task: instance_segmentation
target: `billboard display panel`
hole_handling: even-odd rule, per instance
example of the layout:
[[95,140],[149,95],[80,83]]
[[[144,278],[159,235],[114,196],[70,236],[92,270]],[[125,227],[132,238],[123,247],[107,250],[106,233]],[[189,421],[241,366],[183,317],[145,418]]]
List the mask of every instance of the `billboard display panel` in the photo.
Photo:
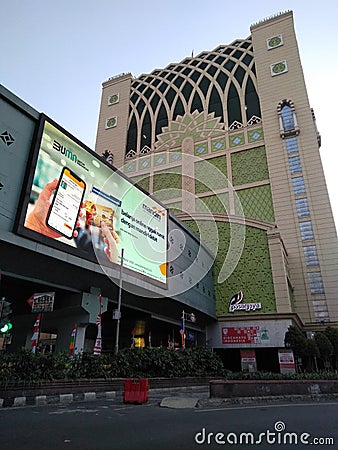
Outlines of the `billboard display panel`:
[[168,214],[166,208],[129,180],[120,172],[46,116],[42,115],[35,138],[18,214],[16,233],[108,267],[121,263],[121,252],[124,248],[124,268],[131,270],[135,275],[166,288],[166,270]]

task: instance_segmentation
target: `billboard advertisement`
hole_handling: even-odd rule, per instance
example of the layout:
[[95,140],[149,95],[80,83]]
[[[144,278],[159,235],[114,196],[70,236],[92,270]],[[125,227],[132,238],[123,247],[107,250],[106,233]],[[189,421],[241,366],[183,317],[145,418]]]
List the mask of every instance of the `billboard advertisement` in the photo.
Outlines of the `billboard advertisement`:
[[119,265],[121,261],[121,251],[124,250],[123,266],[138,276],[166,288],[166,268],[168,215],[165,207],[128,179],[124,175],[46,116],[42,115],[35,138],[18,214],[16,232],[29,238],[108,267]]

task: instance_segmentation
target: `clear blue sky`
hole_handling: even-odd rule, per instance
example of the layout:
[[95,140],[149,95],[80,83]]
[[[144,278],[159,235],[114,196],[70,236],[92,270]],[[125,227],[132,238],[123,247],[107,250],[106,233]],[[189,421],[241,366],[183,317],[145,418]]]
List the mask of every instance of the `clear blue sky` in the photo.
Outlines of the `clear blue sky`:
[[1,0],[0,48],[1,52],[0,81],[3,85],[39,111],[44,112],[90,147],[94,149],[101,92],[101,84],[108,78],[123,72],[130,72],[136,76],[181,60],[188,56],[199,53],[250,35],[250,25],[279,12],[290,10],[294,12],[295,27],[311,106],[315,111],[318,128],[322,136],[321,154],[335,220],[338,227],[338,152],[335,134],[337,126],[334,110],[338,104],[337,82],[338,74],[337,40],[338,0],[323,0],[319,3],[306,0],[252,1],[244,0],[238,2],[223,0],[206,1],[196,0],[175,0],[163,2],[156,0],[99,0],[95,1],[83,0]]

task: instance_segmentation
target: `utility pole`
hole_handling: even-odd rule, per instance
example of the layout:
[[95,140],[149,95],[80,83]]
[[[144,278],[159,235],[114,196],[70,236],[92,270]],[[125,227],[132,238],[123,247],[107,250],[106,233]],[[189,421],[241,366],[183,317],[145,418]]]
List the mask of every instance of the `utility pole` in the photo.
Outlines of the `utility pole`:
[[122,247],[121,254],[120,272],[119,279],[119,284],[118,301],[118,305],[117,310],[114,310],[114,318],[117,319],[116,329],[116,333],[115,346],[114,353],[117,354],[119,349],[119,332],[120,328],[121,310],[122,289],[123,268],[124,249]]

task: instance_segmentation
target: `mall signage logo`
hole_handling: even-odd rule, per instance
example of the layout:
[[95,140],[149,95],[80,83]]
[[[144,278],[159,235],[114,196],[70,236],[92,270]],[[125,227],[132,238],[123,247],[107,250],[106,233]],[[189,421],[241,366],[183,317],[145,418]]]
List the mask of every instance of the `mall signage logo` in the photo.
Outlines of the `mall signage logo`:
[[165,212],[162,210],[157,209],[157,207],[155,206],[150,207],[147,205],[143,203],[142,205],[142,209],[149,214],[155,218],[156,220],[161,221],[163,216],[165,216]]
[[258,303],[242,303],[244,296],[243,292],[241,291],[237,293],[230,299],[229,306],[229,312],[234,313],[232,312],[239,311],[253,311],[260,310],[262,307],[261,303],[257,302]]

